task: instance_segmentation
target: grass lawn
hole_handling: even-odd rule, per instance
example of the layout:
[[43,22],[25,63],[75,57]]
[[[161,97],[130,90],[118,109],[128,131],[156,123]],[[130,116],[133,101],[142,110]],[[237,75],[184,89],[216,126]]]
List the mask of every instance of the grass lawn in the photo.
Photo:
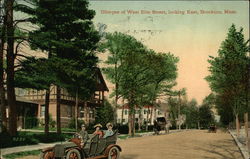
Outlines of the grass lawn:
[[[64,132],[75,132],[76,130],[75,129],[67,128],[61,128],[61,131]],[[35,127],[33,128],[29,129],[31,130],[40,130],[44,131],[44,127]],[[56,128],[49,128],[50,131],[56,131]]]
[[4,155],[2,156],[6,159],[13,159],[22,157],[26,156],[35,155],[39,155],[40,154],[40,150],[34,150],[32,151],[27,151],[15,153]]

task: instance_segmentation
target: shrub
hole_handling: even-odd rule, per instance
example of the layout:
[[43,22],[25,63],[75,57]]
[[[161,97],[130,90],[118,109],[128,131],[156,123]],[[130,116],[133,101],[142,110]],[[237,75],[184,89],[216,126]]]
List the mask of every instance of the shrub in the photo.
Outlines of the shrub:
[[129,128],[127,124],[125,125],[118,125],[115,127],[114,128],[114,129],[118,129],[118,132],[121,134],[128,134],[129,130]]
[[29,117],[25,117],[25,129],[29,129],[35,127],[39,126],[38,125],[38,121],[37,117],[33,117],[27,116]]
[[[68,126],[68,128],[73,129],[75,129],[75,118],[72,118],[69,123]],[[79,120],[78,118],[77,123],[78,123],[77,127],[78,125],[78,129],[80,129],[82,124],[85,124],[84,120]]]

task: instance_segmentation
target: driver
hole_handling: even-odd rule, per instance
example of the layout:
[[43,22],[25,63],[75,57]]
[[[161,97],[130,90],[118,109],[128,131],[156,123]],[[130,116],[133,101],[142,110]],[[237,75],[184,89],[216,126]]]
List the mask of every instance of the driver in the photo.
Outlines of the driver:
[[78,133],[81,139],[81,143],[82,147],[85,141],[86,142],[89,138],[88,132],[86,131],[86,127],[83,123],[81,126],[81,131]]

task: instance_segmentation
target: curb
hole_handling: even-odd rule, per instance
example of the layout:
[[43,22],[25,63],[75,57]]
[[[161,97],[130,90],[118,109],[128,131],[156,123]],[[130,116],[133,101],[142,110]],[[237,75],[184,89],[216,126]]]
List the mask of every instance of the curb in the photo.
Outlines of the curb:
[[228,130],[230,134],[234,140],[236,144],[240,150],[241,153],[244,159],[250,159],[250,157],[247,149],[246,149],[244,144],[240,143],[237,138],[231,131],[232,130]]

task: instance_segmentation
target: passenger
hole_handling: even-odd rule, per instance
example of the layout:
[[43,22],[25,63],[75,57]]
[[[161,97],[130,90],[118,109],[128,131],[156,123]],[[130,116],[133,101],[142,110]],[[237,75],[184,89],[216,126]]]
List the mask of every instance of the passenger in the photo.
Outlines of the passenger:
[[101,124],[97,124],[93,127],[96,129],[94,133],[92,134],[95,135],[99,135],[99,138],[102,138],[104,134],[102,130],[99,130],[103,127],[102,126]]
[[114,134],[113,129],[112,131],[113,125],[111,123],[107,123],[106,126],[108,130],[105,132],[104,138],[109,137],[107,136],[112,136]]

